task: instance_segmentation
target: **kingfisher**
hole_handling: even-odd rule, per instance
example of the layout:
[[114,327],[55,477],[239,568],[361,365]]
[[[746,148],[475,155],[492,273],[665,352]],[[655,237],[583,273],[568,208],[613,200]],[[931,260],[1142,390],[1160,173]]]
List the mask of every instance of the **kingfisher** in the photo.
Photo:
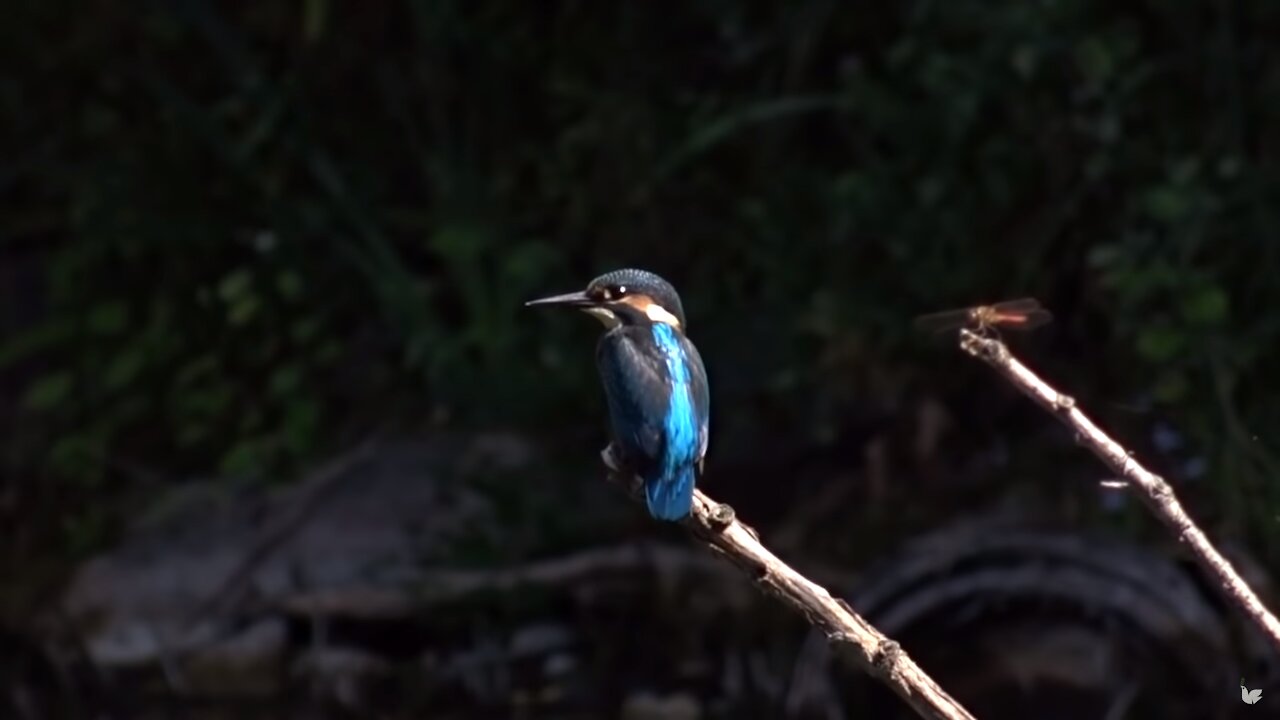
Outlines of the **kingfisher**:
[[620,269],[592,279],[585,290],[529,301],[526,306],[556,306],[580,309],[600,320],[607,329],[597,344],[596,361],[605,393],[614,442],[624,463],[643,480],[648,510],[654,518],[675,522],[690,514],[695,481],[701,475],[708,444],[709,398],[705,367],[698,351],[686,334],[686,320],[679,295],[670,283],[654,273],[637,269]]

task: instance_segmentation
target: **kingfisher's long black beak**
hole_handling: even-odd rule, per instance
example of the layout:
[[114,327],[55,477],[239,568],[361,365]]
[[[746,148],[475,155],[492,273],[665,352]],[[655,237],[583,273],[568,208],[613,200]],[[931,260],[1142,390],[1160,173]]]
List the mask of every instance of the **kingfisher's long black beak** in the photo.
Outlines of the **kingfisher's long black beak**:
[[540,306],[561,306],[575,308],[584,308],[593,306],[596,304],[585,292],[579,291],[529,301],[525,303],[525,307]]

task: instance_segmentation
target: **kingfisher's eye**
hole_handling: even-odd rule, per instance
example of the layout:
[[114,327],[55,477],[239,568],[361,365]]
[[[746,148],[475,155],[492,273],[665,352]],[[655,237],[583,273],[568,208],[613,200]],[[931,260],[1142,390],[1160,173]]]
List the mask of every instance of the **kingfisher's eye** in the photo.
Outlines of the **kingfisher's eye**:
[[627,294],[627,289],[625,285],[619,285],[616,289],[616,295],[623,296]]

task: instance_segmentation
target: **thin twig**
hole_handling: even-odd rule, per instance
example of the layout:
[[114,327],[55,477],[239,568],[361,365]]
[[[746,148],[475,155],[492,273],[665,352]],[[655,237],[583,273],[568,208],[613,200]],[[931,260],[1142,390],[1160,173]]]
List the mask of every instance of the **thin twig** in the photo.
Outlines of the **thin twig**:
[[1019,389],[1076,432],[1077,441],[1087,447],[1121,477],[1128,481],[1128,487],[1136,488],[1145,504],[1192,552],[1200,566],[1217,580],[1225,592],[1266,635],[1276,650],[1280,652],[1280,621],[1264,606],[1255,593],[1211,543],[1182,507],[1169,484],[1161,477],[1143,468],[1124,447],[1114,441],[1077,408],[1074,398],[1059,393],[1012,356],[1006,346],[997,340],[982,337],[968,330],[962,330],[960,343],[963,350],[989,364]]
[[[713,501],[700,491],[695,490],[692,514],[681,523],[695,535],[747,573],[760,588],[797,610],[813,625],[823,631],[832,645],[858,661],[864,669],[881,679],[922,717],[934,720],[974,720],[973,716],[951,697],[917,665],[897,643],[879,632],[841,600],[832,596],[826,589],[809,580],[779,559],[761,544],[755,531],[737,520],[731,507]],[[610,471],[610,481],[624,488],[636,499],[642,495],[635,477],[621,469],[610,447],[601,454]]]

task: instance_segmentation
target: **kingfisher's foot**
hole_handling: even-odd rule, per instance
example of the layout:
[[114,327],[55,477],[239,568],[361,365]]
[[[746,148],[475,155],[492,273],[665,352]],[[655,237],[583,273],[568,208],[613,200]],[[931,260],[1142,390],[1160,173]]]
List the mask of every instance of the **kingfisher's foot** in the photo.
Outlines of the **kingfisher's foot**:
[[620,481],[627,490],[633,495],[641,492],[643,482],[629,467],[623,460],[621,455],[612,443],[600,452],[601,459],[610,473],[614,481]]
[[624,471],[623,465],[613,444],[609,443],[600,453],[602,461],[608,469],[616,473]]
[[736,518],[736,514],[733,508],[729,504],[720,503],[710,512],[710,519],[716,530],[723,530],[734,522]]

